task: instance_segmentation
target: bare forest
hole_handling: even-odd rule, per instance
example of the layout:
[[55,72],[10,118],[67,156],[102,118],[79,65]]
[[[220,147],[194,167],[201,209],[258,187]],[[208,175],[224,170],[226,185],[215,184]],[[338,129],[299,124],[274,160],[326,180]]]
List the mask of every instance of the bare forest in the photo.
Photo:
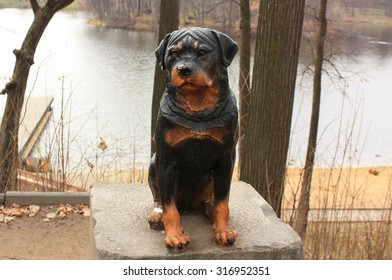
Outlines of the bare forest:
[[[91,14],[90,23],[101,26],[132,29],[137,30],[157,31],[159,27],[159,15],[160,1],[148,0],[77,0],[66,9],[73,10],[84,11]],[[232,36],[240,37],[240,5],[239,1],[229,0],[224,1],[218,0],[202,0],[198,1],[184,0],[180,2],[180,27],[199,26],[213,27]],[[328,18],[337,21],[363,21],[367,18],[387,18],[392,17],[392,0],[329,0]],[[258,11],[260,0],[250,0],[251,34],[255,38],[256,32]],[[17,8],[30,8],[29,1],[25,0],[18,1],[0,0],[0,8],[16,7]],[[312,18],[318,2],[317,0],[306,0],[307,10],[305,13],[305,21]]]

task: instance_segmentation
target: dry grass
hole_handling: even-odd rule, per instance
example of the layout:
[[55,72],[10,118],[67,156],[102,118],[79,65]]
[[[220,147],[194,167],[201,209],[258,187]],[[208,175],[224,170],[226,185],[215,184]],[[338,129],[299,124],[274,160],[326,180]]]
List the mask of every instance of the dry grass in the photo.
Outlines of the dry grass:
[[[384,208],[391,205],[391,189],[392,167],[371,167],[367,168],[314,168],[310,204],[310,209],[322,209],[327,208],[331,209],[362,208]],[[303,171],[299,168],[288,168],[286,179],[286,184],[282,208],[287,209],[296,208],[298,203],[301,176]]]
[[[392,172],[392,167],[370,168],[316,168],[313,175],[310,203],[310,209],[333,210],[378,209],[384,210],[381,220],[369,222],[355,222],[349,216],[339,221],[327,221],[325,216],[319,215],[320,220],[316,222],[309,222],[306,237],[304,241],[305,255],[307,259],[392,259],[392,234],[391,230],[392,190],[391,184]],[[301,175],[301,168],[290,168],[287,173],[286,186],[283,205],[283,209],[297,209],[298,203]],[[292,224],[295,218],[294,214],[287,223]]]
[[307,237],[304,246],[306,259],[314,259],[363,260],[369,260],[392,259],[392,241],[391,222],[388,220],[380,222],[312,222],[308,224]]

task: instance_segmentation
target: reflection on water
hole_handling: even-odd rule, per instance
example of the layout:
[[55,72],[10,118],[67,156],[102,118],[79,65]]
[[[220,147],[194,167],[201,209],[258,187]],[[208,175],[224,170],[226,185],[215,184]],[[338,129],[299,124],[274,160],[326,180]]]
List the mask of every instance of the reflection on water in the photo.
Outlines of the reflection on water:
[[[66,118],[65,129],[70,128],[70,141],[72,165],[88,160],[106,168],[119,169],[127,167],[133,162],[147,163],[149,159],[150,116],[155,60],[154,51],[157,44],[157,35],[152,33],[100,28],[86,24],[83,14],[57,13],[42,37],[35,58],[36,64],[32,67],[27,93],[34,96],[49,95],[55,97],[53,122],[35,152],[45,154],[48,147],[53,145],[56,123],[61,113],[61,96],[67,105],[63,111]],[[392,110],[390,110],[392,81],[392,27],[364,26],[347,27],[344,31],[345,38],[338,48],[341,52],[355,54],[355,58],[347,56],[335,56],[333,61],[347,81],[339,80],[337,75],[324,76],[324,82],[319,135],[320,135],[317,165],[330,165],[336,153],[340,155],[346,153],[346,159],[359,160],[360,165],[386,165],[391,163],[392,149],[389,144],[392,134]],[[3,88],[7,78],[11,76],[15,60],[11,50],[19,47],[32,19],[31,10],[0,10],[0,87]],[[306,147],[311,101],[311,76],[299,75],[294,113],[290,154],[291,163],[297,165],[303,163]],[[228,71],[234,92],[238,92],[238,56]],[[110,146],[105,152],[97,148],[101,136]],[[0,105],[4,105],[5,97],[0,95]],[[350,136],[353,140],[349,145],[345,144]],[[333,66],[326,64],[332,74]],[[304,52],[302,58],[311,57]],[[65,78],[63,86],[60,77]]]

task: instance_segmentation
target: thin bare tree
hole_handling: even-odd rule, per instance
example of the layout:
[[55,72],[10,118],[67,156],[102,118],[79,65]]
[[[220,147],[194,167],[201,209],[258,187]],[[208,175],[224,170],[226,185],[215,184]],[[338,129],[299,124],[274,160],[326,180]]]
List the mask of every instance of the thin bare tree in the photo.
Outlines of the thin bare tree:
[[240,116],[240,129],[238,147],[239,154],[238,161],[238,170],[240,171],[241,164],[242,160],[242,152],[243,140],[245,136],[245,123],[248,112],[250,89],[250,69],[251,47],[251,40],[250,5],[249,0],[241,0],[240,5],[240,29],[241,33],[240,50],[240,61],[239,84],[239,94]]
[[311,118],[310,129],[309,134],[307,151],[301,189],[301,193],[299,202],[298,211],[293,227],[293,228],[304,241],[306,234],[308,215],[310,204],[310,194],[313,171],[317,141],[317,136],[320,111],[321,89],[322,71],[324,56],[324,44],[326,36],[327,26],[326,12],[327,8],[327,0],[320,0],[317,18],[319,25],[316,41],[316,48],[314,52],[314,65],[313,88],[313,94]]
[[18,156],[18,132],[20,124],[20,119],[30,67],[34,64],[34,55],[38,44],[45,29],[56,12],[70,5],[75,0],[47,0],[44,6],[40,6],[37,0],[29,0],[34,14],[34,19],[19,50],[16,49],[13,51],[16,57],[16,61],[11,81],[7,83],[5,87],[0,93],[7,94],[7,101],[0,129],[0,192],[4,192],[7,190],[13,190],[16,188],[17,178]]

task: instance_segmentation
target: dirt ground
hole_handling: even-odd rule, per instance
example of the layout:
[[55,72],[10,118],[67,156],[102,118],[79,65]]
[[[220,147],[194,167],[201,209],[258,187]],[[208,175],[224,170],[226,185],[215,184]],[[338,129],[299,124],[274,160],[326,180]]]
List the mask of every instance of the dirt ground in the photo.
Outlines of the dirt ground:
[[29,217],[25,215],[18,217],[14,220],[7,223],[0,223],[0,260],[62,260],[70,259],[74,260],[85,259],[91,259],[91,252],[89,228],[90,222],[90,218],[77,213],[71,213],[63,217],[59,216],[48,220],[46,215],[55,211],[57,206],[48,206],[46,207],[41,207],[40,211],[33,217]]

